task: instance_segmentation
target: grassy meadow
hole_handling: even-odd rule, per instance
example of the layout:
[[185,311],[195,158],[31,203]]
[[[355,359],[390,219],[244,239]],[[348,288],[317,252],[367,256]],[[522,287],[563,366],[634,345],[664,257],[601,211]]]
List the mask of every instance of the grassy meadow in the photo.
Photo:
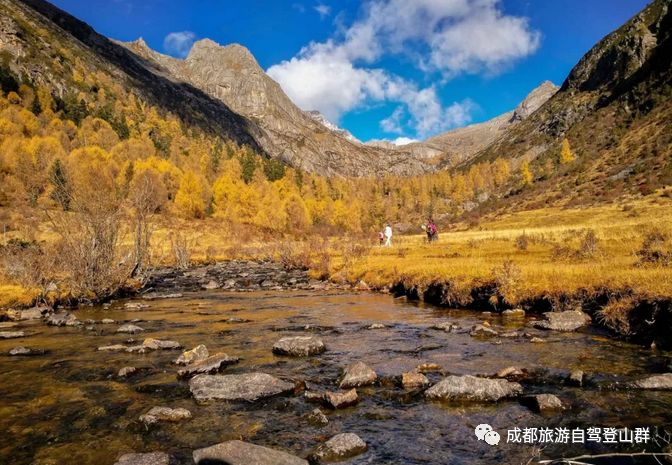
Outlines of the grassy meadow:
[[[283,260],[287,265],[308,266],[315,277],[327,277],[335,281],[364,282],[372,288],[384,288],[400,281],[423,288],[433,283],[448,283],[449,299],[454,303],[467,302],[473,289],[485,286],[495,289],[498,298],[492,300],[493,306],[510,306],[542,297],[552,300],[579,294],[588,295],[608,292],[615,302],[631,299],[669,299],[672,295],[672,268],[669,263],[672,233],[672,199],[666,196],[651,196],[622,203],[578,208],[549,208],[495,215],[485,218],[476,226],[456,224],[449,230],[441,229],[438,243],[427,244],[423,234],[395,236],[391,248],[377,246],[375,235],[354,237],[328,238],[314,235],[298,240],[273,241],[256,238],[247,231],[222,228],[221,222],[208,220],[194,221],[158,218],[152,237],[152,262],[157,265],[188,265],[237,258]],[[39,291],[11,283],[0,286],[0,307],[29,304]],[[47,223],[36,228],[37,241],[48,241],[56,237]],[[644,249],[662,254],[663,260],[645,260]]]

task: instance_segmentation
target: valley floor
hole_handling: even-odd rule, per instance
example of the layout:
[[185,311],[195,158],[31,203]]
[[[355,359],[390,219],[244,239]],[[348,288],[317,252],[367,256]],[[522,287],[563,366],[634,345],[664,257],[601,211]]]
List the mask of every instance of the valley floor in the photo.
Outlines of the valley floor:
[[[423,235],[393,237],[393,248],[374,245],[376,237],[363,239],[310,237],[302,242],[249,242],[234,232],[221,230],[221,225],[213,222],[185,223],[178,226],[184,247],[194,263],[237,258],[269,258],[311,268],[313,277],[328,278],[337,282],[359,283],[360,287],[392,291],[451,307],[468,306],[495,311],[519,306],[536,311],[570,309],[579,306],[589,310],[600,322],[622,334],[637,333],[636,322],[632,322],[632,310],[646,308],[644,317],[661,310],[668,313],[672,296],[672,198],[658,195],[616,204],[569,209],[549,208],[506,214],[484,219],[478,226],[463,230],[441,231],[438,243],[427,244]],[[34,293],[13,285],[0,286],[0,308],[29,302]],[[164,226],[155,233],[156,259],[165,262],[178,241]]]

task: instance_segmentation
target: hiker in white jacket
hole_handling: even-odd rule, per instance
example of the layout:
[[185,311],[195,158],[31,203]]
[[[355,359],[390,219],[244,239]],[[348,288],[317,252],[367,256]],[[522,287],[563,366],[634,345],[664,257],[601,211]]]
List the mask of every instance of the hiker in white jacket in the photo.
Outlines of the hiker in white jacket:
[[389,247],[393,246],[391,241],[393,233],[392,230],[391,226],[387,223],[384,230],[385,242],[385,246]]

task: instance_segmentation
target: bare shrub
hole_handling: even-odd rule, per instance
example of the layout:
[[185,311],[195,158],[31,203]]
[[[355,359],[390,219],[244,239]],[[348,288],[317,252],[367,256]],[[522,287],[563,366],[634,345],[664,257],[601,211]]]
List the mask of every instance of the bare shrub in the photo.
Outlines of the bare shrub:
[[17,283],[28,288],[36,288],[40,290],[42,296],[46,295],[51,284],[55,282],[58,272],[55,260],[56,255],[52,249],[45,249],[36,243],[12,239],[0,247],[0,268],[5,281]]
[[523,234],[518,236],[515,241],[515,245],[518,250],[522,251],[526,251],[528,248],[530,241],[530,240],[526,233],[524,232]]
[[[554,260],[577,261],[593,259],[598,255],[599,249],[599,239],[593,230],[590,229],[586,230],[573,230],[569,231],[563,235],[564,244],[552,243],[552,250],[551,255]],[[578,247],[571,246],[572,239],[579,239]]]
[[593,230],[587,230],[581,240],[578,251],[579,258],[593,258],[597,254],[598,250],[598,246],[599,240]]
[[283,241],[278,246],[278,259],[285,269],[289,270],[296,269],[306,270],[310,268],[311,264],[309,249],[302,243],[287,241]]
[[602,308],[597,313],[597,317],[600,322],[606,326],[616,331],[620,334],[627,335],[631,334],[630,319],[629,315],[636,305],[636,300],[630,297],[618,299],[612,299]]
[[[343,268],[347,270],[351,268],[356,262],[369,255],[372,247],[369,245],[345,239],[340,251],[343,258]],[[406,249],[400,247],[397,251],[397,255],[401,258],[405,257],[406,253]]]
[[148,169],[142,171],[133,177],[129,188],[128,199],[131,208],[134,227],[134,260],[133,275],[141,273],[145,270],[149,256],[152,231],[152,217],[164,204],[167,199],[167,192],[160,175],[156,170]]
[[492,271],[494,281],[498,294],[502,296],[505,302],[512,305],[518,303],[522,284],[522,272],[519,266],[515,264],[512,260],[505,260],[502,265],[503,266],[495,267]]
[[639,258],[638,265],[641,266],[651,265],[668,266],[672,265],[672,248],[669,243],[669,235],[658,229],[653,229],[646,234],[641,247],[636,253]]
[[188,269],[191,263],[191,257],[190,248],[186,236],[181,233],[171,233],[170,238],[170,243],[175,265],[178,269]]

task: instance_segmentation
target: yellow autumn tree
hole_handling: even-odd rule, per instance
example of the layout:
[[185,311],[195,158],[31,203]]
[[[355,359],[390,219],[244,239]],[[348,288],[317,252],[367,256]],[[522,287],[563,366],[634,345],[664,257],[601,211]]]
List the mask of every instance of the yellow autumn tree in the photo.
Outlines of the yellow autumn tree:
[[529,165],[529,161],[523,161],[520,168],[521,179],[524,186],[529,186],[533,184],[534,177]]
[[569,142],[567,138],[564,138],[561,144],[560,159],[560,163],[564,165],[570,163],[576,159],[576,157],[572,151]]
[[187,171],[182,177],[179,188],[175,197],[175,205],[179,212],[187,218],[204,218],[206,210],[206,188],[203,183],[193,171]]

